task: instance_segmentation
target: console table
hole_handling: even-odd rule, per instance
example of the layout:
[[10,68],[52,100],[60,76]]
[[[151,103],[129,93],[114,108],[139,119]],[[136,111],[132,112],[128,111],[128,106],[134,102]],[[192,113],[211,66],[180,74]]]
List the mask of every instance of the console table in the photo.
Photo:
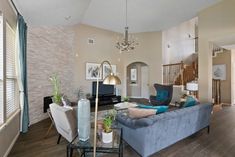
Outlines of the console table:
[[[107,96],[99,96],[98,103],[100,105],[109,105],[119,103],[121,102],[121,96],[111,95]],[[91,96],[93,97],[89,98],[91,106],[94,106],[95,104],[95,96]]]

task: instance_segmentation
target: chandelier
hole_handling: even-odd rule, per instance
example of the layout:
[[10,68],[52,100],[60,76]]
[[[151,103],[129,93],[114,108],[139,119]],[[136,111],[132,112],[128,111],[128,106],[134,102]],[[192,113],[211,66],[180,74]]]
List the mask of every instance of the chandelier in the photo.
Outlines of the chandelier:
[[126,23],[124,35],[124,39],[122,41],[118,41],[116,44],[116,49],[117,47],[120,51],[121,52],[127,51],[127,52],[134,49],[137,44],[138,46],[138,44],[135,39],[131,36],[129,36],[128,29],[129,29],[127,25],[127,0],[126,1]]

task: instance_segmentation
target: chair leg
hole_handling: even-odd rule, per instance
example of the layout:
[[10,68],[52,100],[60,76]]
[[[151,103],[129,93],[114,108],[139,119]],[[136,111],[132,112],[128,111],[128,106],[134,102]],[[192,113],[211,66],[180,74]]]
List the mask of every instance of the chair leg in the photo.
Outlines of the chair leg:
[[60,133],[57,141],[57,144],[61,143],[60,142],[61,136]]
[[51,123],[50,127],[49,127],[45,136],[43,137],[46,138],[47,137],[49,133],[53,126],[53,123]]

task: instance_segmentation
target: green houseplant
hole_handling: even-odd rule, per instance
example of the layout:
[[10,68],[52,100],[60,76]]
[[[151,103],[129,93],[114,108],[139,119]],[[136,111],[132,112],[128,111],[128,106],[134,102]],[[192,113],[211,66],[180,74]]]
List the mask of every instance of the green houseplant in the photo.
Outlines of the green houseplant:
[[60,92],[60,86],[58,76],[55,74],[49,78],[53,86],[53,102],[59,105],[63,104],[62,103],[62,94]]
[[130,101],[129,100],[129,97],[123,97],[123,101],[126,102]]
[[115,120],[116,112],[113,110],[111,111],[107,114],[103,120],[103,126],[102,139],[103,143],[108,143],[112,142],[113,135],[112,128],[113,121]]

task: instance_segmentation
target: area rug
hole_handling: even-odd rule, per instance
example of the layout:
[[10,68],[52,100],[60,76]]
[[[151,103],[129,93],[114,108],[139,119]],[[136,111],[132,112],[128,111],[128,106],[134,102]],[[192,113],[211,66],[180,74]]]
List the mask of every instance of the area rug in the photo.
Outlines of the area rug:
[[[106,115],[111,111],[114,109],[110,109],[108,110],[98,111],[97,116],[97,120],[100,120],[104,119],[105,115]],[[90,121],[93,122],[94,122],[95,116],[95,112],[91,112],[90,117]]]

